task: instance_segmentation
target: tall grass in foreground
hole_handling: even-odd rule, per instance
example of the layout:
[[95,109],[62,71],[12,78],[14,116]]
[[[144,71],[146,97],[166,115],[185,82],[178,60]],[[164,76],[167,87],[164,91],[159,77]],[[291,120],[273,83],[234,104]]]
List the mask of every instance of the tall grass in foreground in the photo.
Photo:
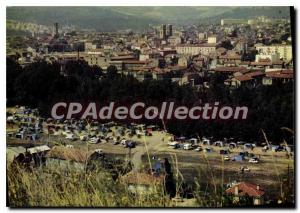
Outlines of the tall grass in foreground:
[[8,178],[8,193],[9,205],[12,207],[167,207],[172,206],[171,200],[162,192],[163,187],[153,187],[156,189],[151,193],[132,194],[128,189],[127,184],[117,181],[113,181],[108,173],[101,171],[90,173],[79,172],[75,170],[62,170],[58,169],[54,171],[48,171],[42,168],[31,171],[26,170],[17,166],[9,167],[7,172]]

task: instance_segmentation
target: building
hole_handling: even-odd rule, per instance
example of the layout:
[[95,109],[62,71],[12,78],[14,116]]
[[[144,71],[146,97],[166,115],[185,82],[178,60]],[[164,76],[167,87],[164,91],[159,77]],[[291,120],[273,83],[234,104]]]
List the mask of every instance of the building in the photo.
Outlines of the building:
[[262,54],[257,54],[255,57],[255,62],[258,62],[262,60],[262,59],[265,60],[267,59],[271,61],[271,62],[278,61],[280,56],[279,57],[279,53],[269,54],[264,54],[260,53]]
[[109,61],[109,65],[114,66],[116,67],[118,71],[122,71],[123,69],[123,61]]
[[54,38],[58,38],[59,36],[58,27],[59,29],[59,24],[58,23],[54,23],[53,28],[53,36]]
[[108,59],[101,54],[97,53],[88,53],[90,54],[85,54],[83,57],[84,60],[88,62],[87,63],[91,66],[95,65],[100,67],[104,69],[106,69],[108,67],[109,63],[108,64]]
[[240,64],[242,59],[242,56],[233,52],[228,51],[226,54],[222,55],[221,54],[218,58],[218,62],[223,65],[225,64],[228,65],[235,66]]
[[125,61],[123,60],[130,61],[136,61],[136,57],[133,55],[118,55],[120,56],[115,56],[110,58],[111,61]]
[[174,49],[163,49],[159,50],[160,55],[163,57],[167,56],[168,55],[175,55],[176,54],[176,50]]
[[247,39],[240,39],[235,45],[234,50],[240,53],[241,54],[243,54],[247,52],[248,50],[248,44],[246,40]]
[[85,42],[84,45],[84,49],[87,51],[93,50],[97,48],[98,47],[91,42]]
[[76,42],[71,43],[71,47],[73,51],[77,51],[84,52],[85,50],[85,43],[80,41],[76,41]]
[[209,44],[216,44],[218,41],[218,36],[216,35],[210,35],[209,37],[208,35],[207,42]]
[[172,46],[173,46],[177,45],[181,43],[181,38],[177,36],[170,36],[168,39],[168,43]]
[[293,70],[285,69],[280,69],[282,70],[266,71],[266,75],[263,79],[262,81],[263,85],[271,85],[275,82],[277,82],[286,83],[294,80],[294,74]]
[[199,34],[198,32],[198,39],[201,40],[205,40],[207,38],[207,34],[205,33],[200,32]]
[[289,45],[280,44],[276,45],[272,45],[268,46],[262,45],[256,45],[256,49],[258,52],[258,54],[270,55],[279,54],[279,57],[283,59],[285,61],[291,61],[293,57],[292,54],[292,45]]
[[161,71],[158,67],[157,72],[156,69],[153,73],[152,71],[152,78],[155,80],[162,80],[166,79],[166,71],[165,73],[162,69]]
[[234,203],[238,203],[239,202],[241,197],[245,197],[248,196],[253,199],[253,204],[256,205],[263,205],[264,203],[264,197],[265,191],[259,186],[261,185],[256,185],[249,183],[244,182],[240,182],[235,184],[234,185],[226,190],[225,193],[229,195],[233,195],[233,201]]
[[193,55],[203,54],[204,55],[208,55],[216,53],[216,45],[214,44],[181,44],[183,45],[179,45],[175,46],[175,48],[178,54]]
[[152,73],[145,71],[142,71],[138,72],[134,72],[133,75],[137,80],[141,82],[147,80],[152,79],[153,76]]
[[162,25],[161,26],[159,30],[159,38],[162,39],[166,39],[167,34],[166,33],[166,25],[164,24]]
[[230,25],[235,25],[244,24],[248,24],[248,20],[242,19],[221,19],[221,26]]
[[168,38],[169,37],[173,35],[173,27],[170,23],[168,26],[167,33]]
[[183,85],[188,84],[192,86],[200,85],[202,83],[201,78],[199,73],[191,72],[186,72],[183,76],[180,82],[180,85]]
[[181,66],[186,68],[187,67],[189,62],[189,58],[185,56],[181,56],[183,57],[179,57],[178,62],[178,66]]
[[9,163],[17,163],[17,164],[25,166],[25,167],[30,166],[37,166],[44,165],[46,161],[46,156],[50,149],[51,148],[46,145],[39,145],[41,146],[37,146],[30,148],[26,148],[20,147],[12,148],[8,149],[7,154],[7,159]]
[[225,75],[232,75],[237,72],[239,72],[243,74],[244,73],[248,72],[247,68],[243,67],[234,66],[234,67],[229,66],[227,67],[216,67],[216,68],[211,70],[211,72],[224,74]]
[[149,64],[149,61],[133,61],[129,60],[131,61],[123,61],[123,69],[127,71],[138,70],[142,68],[143,67],[144,67]]
[[255,79],[248,75],[238,75],[240,76],[236,76],[231,79],[229,79],[225,80],[224,84],[228,86],[236,88],[242,85],[251,86],[254,84]]
[[164,180],[163,176],[162,176],[140,172],[131,172],[121,177],[121,182],[125,183],[129,186],[128,188],[131,193],[138,194],[151,194],[156,192],[156,187],[160,187],[164,184]]

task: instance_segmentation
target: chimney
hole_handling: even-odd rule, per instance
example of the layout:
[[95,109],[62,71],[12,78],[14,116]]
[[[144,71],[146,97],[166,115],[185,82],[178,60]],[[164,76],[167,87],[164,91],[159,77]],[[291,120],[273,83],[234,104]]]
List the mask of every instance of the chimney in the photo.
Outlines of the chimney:
[[259,190],[260,190],[260,185],[258,183],[256,189]]
[[234,188],[234,193],[237,197],[239,193],[239,191],[238,186],[237,184]]

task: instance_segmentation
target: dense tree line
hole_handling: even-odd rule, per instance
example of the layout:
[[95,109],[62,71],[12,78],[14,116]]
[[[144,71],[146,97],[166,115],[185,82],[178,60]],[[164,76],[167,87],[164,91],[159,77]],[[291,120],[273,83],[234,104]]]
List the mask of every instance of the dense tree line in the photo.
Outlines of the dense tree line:
[[[276,143],[282,142],[283,137],[289,141],[293,138],[282,130],[281,127],[286,127],[294,129],[294,87],[293,82],[282,84],[277,84],[270,86],[259,86],[255,88],[242,87],[232,90],[224,86],[224,76],[217,74],[210,75],[210,88],[198,90],[187,85],[180,86],[169,79],[160,81],[154,80],[147,80],[140,82],[130,75],[119,74],[114,66],[110,66],[104,75],[100,67],[90,66],[85,61],[75,61],[69,62],[63,67],[56,63],[50,64],[44,61],[36,62],[23,68],[14,60],[7,58],[7,106],[22,105],[39,108],[42,115],[49,116],[53,104],[59,101],[70,102],[105,102],[114,101],[124,103],[133,103],[138,100],[150,105],[158,105],[164,101],[175,101],[177,105],[181,105],[192,106],[196,103],[213,103],[218,100],[222,105],[239,106],[248,106],[249,110],[247,120],[230,120],[222,121],[218,120],[210,121],[199,120],[195,121],[188,120],[184,121],[176,120],[170,120],[165,122],[166,128],[171,132],[179,136],[213,136],[216,138],[232,137],[242,140],[253,142],[263,142],[261,130],[263,129],[267,134],[270,140]],[[162,127],[162,122],[158,120],[154,122]]]

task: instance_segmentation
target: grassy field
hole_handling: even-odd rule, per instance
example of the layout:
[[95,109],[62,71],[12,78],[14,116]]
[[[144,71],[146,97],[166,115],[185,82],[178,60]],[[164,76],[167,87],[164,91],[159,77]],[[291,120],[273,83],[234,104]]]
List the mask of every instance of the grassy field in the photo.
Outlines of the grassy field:
[[162,192],[161,187],[157,187],[157,190],[150,194],[133,194],[128,190],[128,186],[124,183],[112,181],[109,175],[103,171],[99,171],[91,173],[76,172],[75,170],[63,171],[58,168],[54,170],[40,169],[34,170],[29,172],[21,168],[8,168],[8,186],[9,206],[12,207],[161,207],[174,206],[175,204],[171,202],[169,198]]

